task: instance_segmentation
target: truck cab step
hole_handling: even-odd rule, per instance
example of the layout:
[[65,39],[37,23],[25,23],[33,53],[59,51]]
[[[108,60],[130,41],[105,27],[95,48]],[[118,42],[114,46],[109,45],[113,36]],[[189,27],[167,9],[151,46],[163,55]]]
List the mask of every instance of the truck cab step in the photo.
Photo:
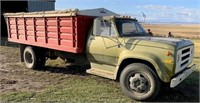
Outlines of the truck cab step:
[[111,79],[114,79],[114,73],[104,70],[93,68],[89,69],[86,71],[88,74],[91,74],[103,77]]

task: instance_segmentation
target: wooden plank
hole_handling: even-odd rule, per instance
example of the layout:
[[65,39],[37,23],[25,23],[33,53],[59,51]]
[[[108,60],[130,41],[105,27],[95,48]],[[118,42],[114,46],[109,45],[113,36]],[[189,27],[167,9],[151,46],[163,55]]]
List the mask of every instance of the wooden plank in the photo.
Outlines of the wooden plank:
[[33,32],[35,40],[36,43],[37,41],[36,28],[35,17],[32,18],[33,22]]
[[16,29],[17,39],[19,39],[18,28],[18,23],[17,22],[18,18],[15,18],[15,23],[16,27],[15,31]]
[[56,17],[57,26],[56,24],[57,30],[57,42],[59,46],[60,44],[60,21],[59,17]]
[[74,17],[70,17],[73,19],[71,20],[72,26],[71,31],[73,38],[72,39],[72,43],[73,47],[76,47],[76,40],[74,39],[76,39],[75,35],[76,37],[75,28],[75,22],[76,22]]
[[44,22],[44,26],[45,38],[45,43],[48,43],[47,36],[47,28],[46,21],[46,17],[43,17]]
[[11,23],[10,25],[10,20],[9,19],[11,18],[7,17],[9,18],[6,18],[7,25],[7,29],[8,37],[11,38],[10,27]]
[[24,35],[25,33],[24,37],[25,35],[25,39],[27,42],[27,34],[26,30],[27,32],[26,27],[26,18],[25,17],[23,18],[24,22]]

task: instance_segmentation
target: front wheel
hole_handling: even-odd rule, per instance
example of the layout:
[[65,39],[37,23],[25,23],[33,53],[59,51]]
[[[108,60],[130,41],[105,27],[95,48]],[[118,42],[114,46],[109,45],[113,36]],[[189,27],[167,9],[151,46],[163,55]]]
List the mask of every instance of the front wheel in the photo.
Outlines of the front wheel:
[[156,96],[157,96],[160,89],[160,82],[155,72],[150,68],[146,65],[141,63],[133,63],[125,67],[120,76],[120,84],[123,91],[126,94],[130,97],[136,100],[147,101],[152,99]]

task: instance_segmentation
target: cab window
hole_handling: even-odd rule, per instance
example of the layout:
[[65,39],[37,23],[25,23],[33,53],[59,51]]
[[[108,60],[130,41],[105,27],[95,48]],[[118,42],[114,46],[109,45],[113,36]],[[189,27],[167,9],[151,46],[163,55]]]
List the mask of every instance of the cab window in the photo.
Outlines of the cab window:
[[121,19],[119,19],[115,21],[117,27],[118,33],[119,31],[120,36],[143,36],[147,35],[145,31],[137,21],[132,20],[128,20],[124,19],[125,20]]
[[111,23],[111,22],[107,20],[98,19],[96,20],[95,21],[94,31],[93,29],[94,32],[92,33],[95,35],[104,36],[108,37],[109,36],[114,36],[116,34],[113,23]]

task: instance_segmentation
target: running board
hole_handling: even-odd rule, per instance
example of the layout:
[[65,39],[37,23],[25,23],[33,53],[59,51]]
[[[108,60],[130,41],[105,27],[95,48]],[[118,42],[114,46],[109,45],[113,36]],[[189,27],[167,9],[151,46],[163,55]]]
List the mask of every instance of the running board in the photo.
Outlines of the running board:
[[94,68],[96,69],[92,68],[90,69],[89,69],[86,71],[87,73],[99,76],[111,79],[114,79],[114,73],[104,70],[98,69]]

